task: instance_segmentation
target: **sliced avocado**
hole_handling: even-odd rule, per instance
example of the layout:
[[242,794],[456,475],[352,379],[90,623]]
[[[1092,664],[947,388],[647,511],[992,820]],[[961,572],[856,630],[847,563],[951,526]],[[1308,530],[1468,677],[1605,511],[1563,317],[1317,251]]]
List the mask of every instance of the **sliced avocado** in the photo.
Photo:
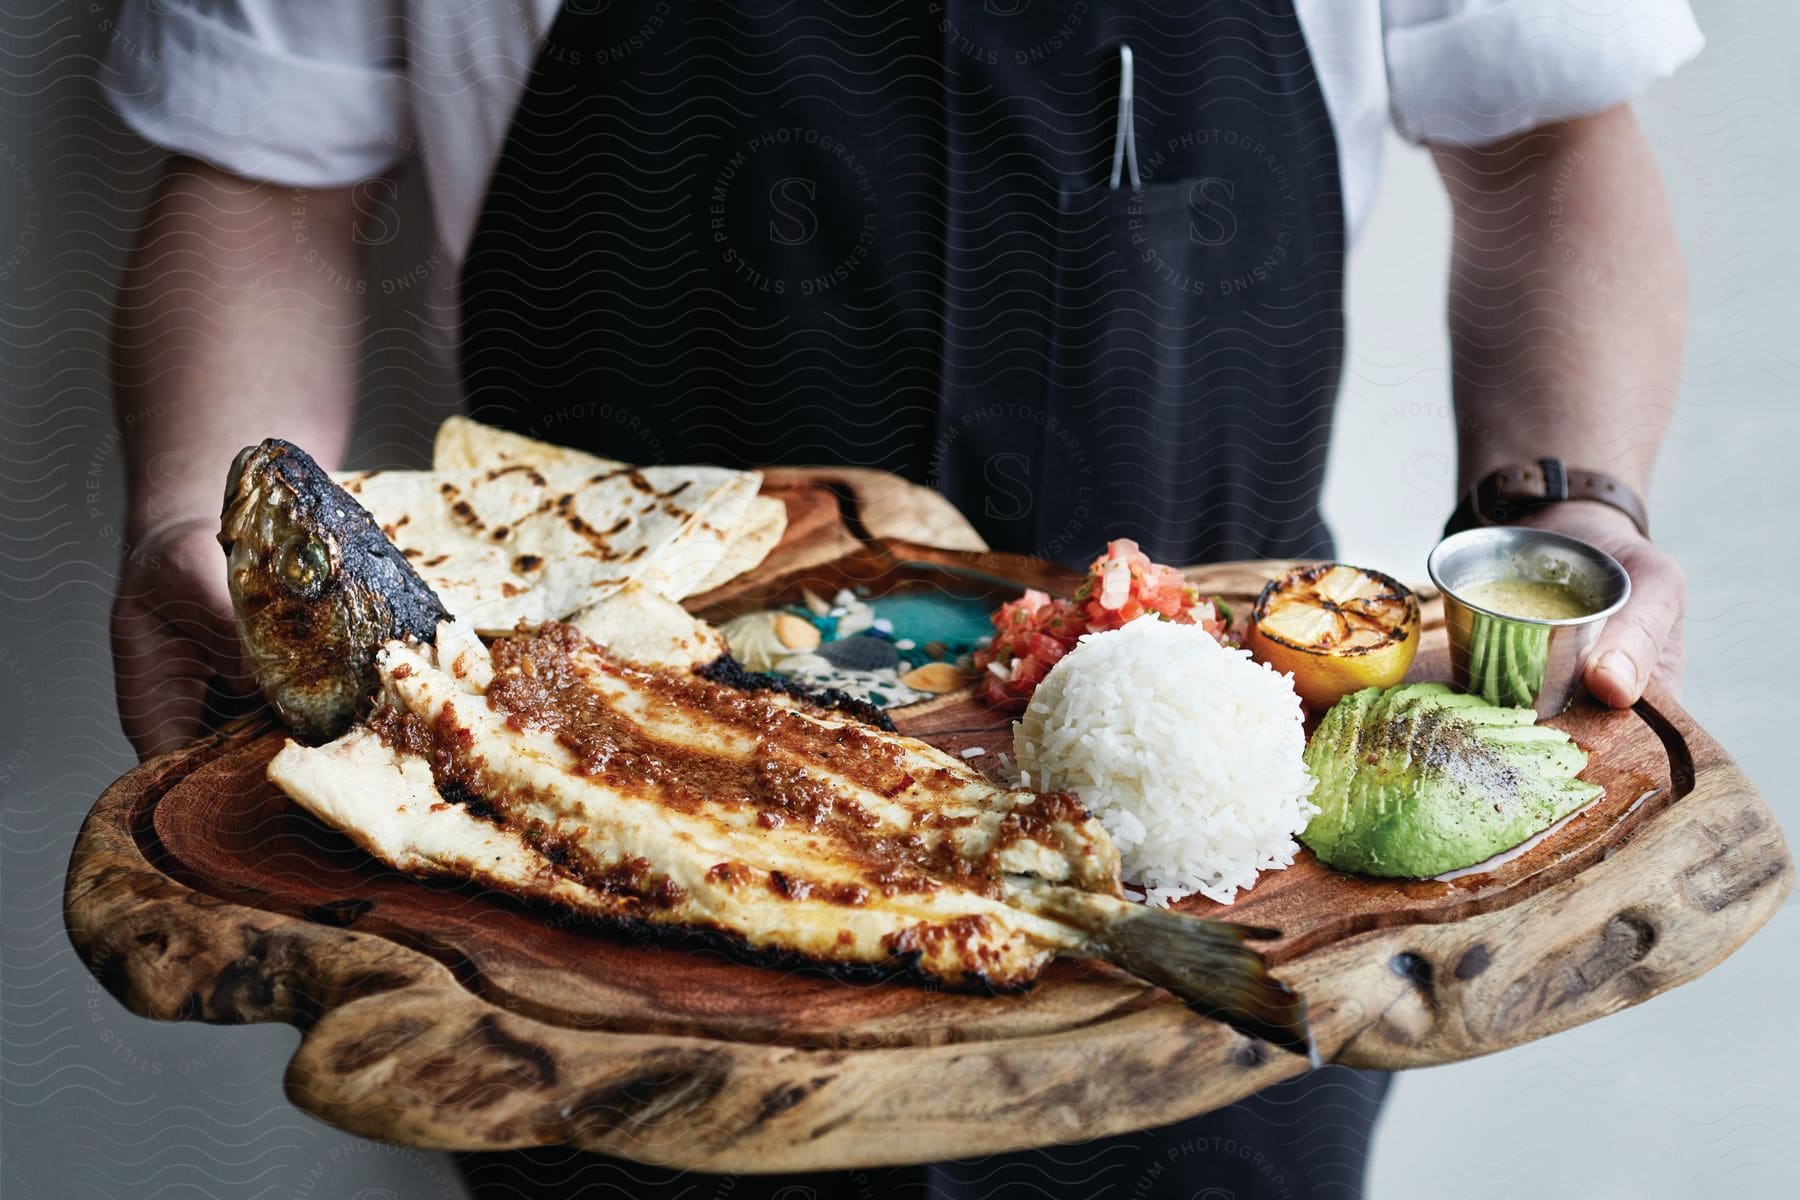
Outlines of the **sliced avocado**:
[[[1309,741],[1309,746],[1315,743],[1321,747],[1321,754],[1334,759],[1354,759],[1359,753],[1358,740],[1369,710],[1382,693],[1380,688],[1371,687],[1345,696],[1323,718]],[[1341,810],[1329,817],[1323,812],[1315,816],[1307,832],[1316,834],[1322,844],[1334,844],[1340,828],[1336,821],[1342,816]]]
[[1536,725],[1488,727],[1485,734],[1486,740],[1496,747],[1506,746],[1520,753],[1539,757],[1559,770],[1571,775],[1578,774],[1586,765],[1586,754],[1559,731]]
[[1537,725],[1531,709],[1500,707],[1436,684],[1411,684],[1385,690],[1370,688],[1345,697],[1323,719],[1308,743],[1304,760],[1318,783],[1311,799],[1320,809],[1300,839],[1322,860],[1341,869],[1382,876],[1427,877],[1473,865],[1523,841],[1602,795],[1602,788],[1577,778],[1588,756],[1557,729]]
[[1474,617],[1469,636],[1468,683],[1471,693],[1494,705],[1511,706],[1529,706],[1542,681],[1548,654],[1548,629],[1492,618],[1482,613]]
[[1533,689],[1528,681],[1531,654],[1529,643],[1533,631],[1530,627],[1510,625],[1505,628],[1505,670],[1500,702],[1511,705],[1529,705]]
[[1514,706],[1520,703],[1518,685],[1520,678],[1514,659],[1517,640],[1511,627],[1500,626],[1496,635],[1500,649],[1497,655],[1496,689],[1489,698],[1496,705]]
[[1469,690],[1491,703],[1499,703],[1499,622],[1479,614],[1474,621],[1474,643],[1469,650]]
[[1502,692],[1504,686],[1506,645],[1504,627],[1501,622],[1488,619],[1487,648],[1483,688],[1479,696],[1491,704],[1501,705],[1505,703]]
[[1548,656],[1550,628],[1542,626],[1515,626],[1514,662],[1515,666],[1517,704],[1531,705],[1543,682]]
[[1478,696],[1482,695],[1486,689],[1487,643],[1491,627],[1480,614],[1473,616],[1468,638],[1467,685],[1470,692]]

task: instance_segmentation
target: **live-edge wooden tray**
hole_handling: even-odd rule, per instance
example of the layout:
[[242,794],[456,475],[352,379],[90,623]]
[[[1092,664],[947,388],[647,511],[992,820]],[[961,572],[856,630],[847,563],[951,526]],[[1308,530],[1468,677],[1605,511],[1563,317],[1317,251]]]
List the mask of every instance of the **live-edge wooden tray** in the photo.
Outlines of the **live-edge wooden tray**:
[[[719,1172],[831,1169],[966,1156],[1121,1132],[1217,1108],[1305,1069],[1303,1060],[1244,1038],[1106,965],[1059,961],[1031,993],[1001,997],[946,994],[900,981],[849,983],[803,968],[750,965],[719,946],[621,936],[477,889],[426,885],[384,869],[288,803],[262,776],[283,735],[254,718],[131,772],[106,791],[87,819],[72,856],[64,906],[72,941],[102,982],[133,1011],[158,1019],[289,1022],[304,1031],[286,1083],[298,1105],[350,1131],[424,1147],[489,1150],[561,1141],[644,1161]],[[1592,753],[1588,774],[1607,795],[1527,852],[1491,870],[1450,881],[1381,881],[1330,872],[1306,854],[1225,909],[1198,899],[1182,907],[1282,930],[1265,951],[1283,979],[1306,996],[1322,1056],[1347,1065],[1395,1069],[1444,1063],[1536,1039],[1644,1000],[1716,966],[1768,919],[1792,886],[1793,865],[1769,810],[1719,746],[1668,696],[1654,692],[1630,712],[1607,712],[1584,700],[1556,722]],[[871,472],[771,471],[764,489],[789,503],[790,531],[763,567],[694,605],[715,616],[840,583],[1064,586],[1070,577],[1044,564],[987,553],[959,516],[932,493]],[[900,727],[954,751],[981,745],[990,763],[1011,746],[1006,723],[965,694],[902,710]],[[1201,587],[1244,604],[1281,563],[1195,568]],[[1441,606],[1428,591],[1418,678],[1444,675]]]

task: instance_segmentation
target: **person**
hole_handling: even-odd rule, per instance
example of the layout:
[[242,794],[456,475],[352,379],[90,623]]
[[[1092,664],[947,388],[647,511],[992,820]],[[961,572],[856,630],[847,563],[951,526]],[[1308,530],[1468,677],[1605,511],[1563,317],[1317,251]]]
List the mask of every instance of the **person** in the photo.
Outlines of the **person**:
[[[887,469],[942,489],[996,548],[1079,562],[1113,536],[1131,536],[1161,561],[1331,555],[1318,501],[1344,347],[1343,258],[1375,195],[1385,117],[1430,150],[1450,198],[1454,241],[1448,300],[1462,521],[1521,520],[1574,534],[1615,554],[1634,583],[1585,672],[1592,694],[1616,707],[1681,674],[1682,572],[1649,538],[1639,502],[1677,389],[1685,316],[1682,266],[1657,168],[1627,102],[1697,52],[1702,38],[1680,0],[1639,0],[1593,12],[1531,0],[1276,0],[1231,6],[952,0],[900,7],[636,0],[464,4],[139,0],[120,11],[102,84],[125,122],[173,153],[120,284],[116,403],[127,450],[129,542],[112,621],[121,722],[141,755],[177,746],[205,727],[210,696],[242,684],[215,535],[221,480],[238,447],[278,434],[340,464],[353,414],[370,184],[417,160],[460,286],[459,359],[474,416],[629,461],[840,462]],[[558,1151],[464,1160],[480,1194],[778,1195],[1356,1196],[1384,1078],[1329,1068],[1197,1121],[1057,1150],[808,1180],[707,1180]]]

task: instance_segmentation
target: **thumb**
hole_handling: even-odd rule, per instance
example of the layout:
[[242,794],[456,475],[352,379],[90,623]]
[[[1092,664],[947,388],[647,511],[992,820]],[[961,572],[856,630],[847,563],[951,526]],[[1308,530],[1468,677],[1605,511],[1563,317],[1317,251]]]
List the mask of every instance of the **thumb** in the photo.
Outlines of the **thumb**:
[[1608,620],[1587,661],[1584,678],[1590,692],[1601,702],[1614,708],[1627,708],[1638,700],[1659,664],[1666,666],[1665,674],[1678,673],[1681,660],[1681,623],[1686,607],[1685,577],[1674,559],[1645,541],[1628,552],[1617,554],[1631,578],[1632,592],[1626,606]]

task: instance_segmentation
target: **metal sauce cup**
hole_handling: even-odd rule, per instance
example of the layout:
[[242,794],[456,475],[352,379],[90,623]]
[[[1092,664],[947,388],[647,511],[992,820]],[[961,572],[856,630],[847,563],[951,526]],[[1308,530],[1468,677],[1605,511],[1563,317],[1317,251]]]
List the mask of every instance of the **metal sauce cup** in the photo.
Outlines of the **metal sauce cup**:
[[[1426,566],[1431,579],[1443,594],[1454,686],[1496,704],[1534,708],[1541,718],[1555,716],[1566,707],[1578,689],[1586,661],[1607,619],[1624,605],[1631,591],[1627,571],[1612,556],[1578,539],[1545,530],[1507,526],[1467,530],[1444,539],[1432,550]],[[1500,579],[1548,581],[1566,584],[1594,610],[1586,616],[1562,619],[1525,618],[1477,606],[1463,598],[1459,589]]]

